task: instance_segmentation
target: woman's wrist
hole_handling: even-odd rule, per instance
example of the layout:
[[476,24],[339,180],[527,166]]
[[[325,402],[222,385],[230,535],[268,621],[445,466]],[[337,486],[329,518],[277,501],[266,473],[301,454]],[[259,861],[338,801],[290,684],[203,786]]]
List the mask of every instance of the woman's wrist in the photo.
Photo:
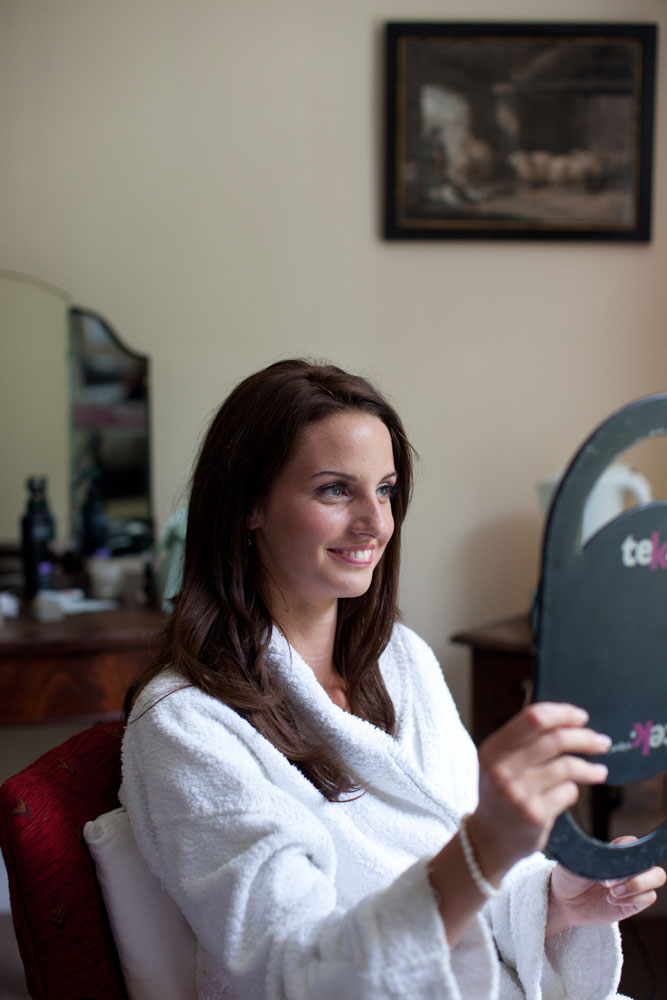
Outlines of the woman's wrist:
[[476,862],[479,867],[484,878],[490,885],[493,890],[499,889],[502,880],[511,865],[503,864],[498,856],[497,844],[498,840],[497,830],[487,836],[486,829],[477,812],[464,816],[462,826],[465,822],[465,832],[472,848]]
[[463,853],[460,833],[449,840],[437,855],[430,861],[427,871],[450,947],[454,948],[484,904],[485,897],[473,879]]
[[471,819],[470,814],[465,814],[462,819],[459,830],[459,836],[462,852],[470,875],[480,893],[486,898],[492,898],[500,894],[500,887],[491,883],[486,877],[479,863],[476,849],[468,827]]
[[[501,880],[507,869],[497,870],[489,864],[484,853],[479,850],[474,815],[465,818],[465,831],[460,827],[458,833],[450,839],[428,865],[428,875],[434,892],[450,946],[454,947],[490,895],[494,895],[499,890]],[[473,858],[473,870],[476,865],[478,872],[471,870],[470,851]],[[470,850],[463,846],[466,841]]]
[[548,940],[571,925],[564,916],[562,907],[556,895],[553,890],[553,870],[548,881],[547,913],[545,931],[545,939]]

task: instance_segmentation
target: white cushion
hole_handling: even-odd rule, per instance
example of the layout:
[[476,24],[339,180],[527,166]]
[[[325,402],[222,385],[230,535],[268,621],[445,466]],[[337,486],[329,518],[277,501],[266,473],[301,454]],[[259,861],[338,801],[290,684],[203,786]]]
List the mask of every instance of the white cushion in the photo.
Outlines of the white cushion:
[[196,944],[192,931],[172,899],[166,894],[138,851],[126,812],[123,808],[117,808],[84,825],[83,835],[95,863],[98,879],[108,914],[130,1000],[188,1000],[196,998],[195,978]]

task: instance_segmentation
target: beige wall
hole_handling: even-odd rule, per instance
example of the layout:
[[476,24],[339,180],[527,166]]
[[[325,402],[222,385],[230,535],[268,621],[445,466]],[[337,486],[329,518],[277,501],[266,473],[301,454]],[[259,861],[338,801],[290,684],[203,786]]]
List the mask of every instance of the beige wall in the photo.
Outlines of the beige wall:
[[[612,409],[641,394],[665,389],[666,142],[664,130],[656,131],[654,238],[650,245],[465,243],[386,243],[379,236],[382,98],[380,29],[383,20],[412,18],[648,20],[667,28],[665,0],[562,0],[558,3],[515,0],[400,1],[228,0],[5,0],[0,7],[0,89],[2,112],[0,267],[38,276],[67,290],[75,302],[101,312],[130,344],[153,357],[154,486],[160,524],[179,501],[199,435],[213,407],[238,378],[278,357],[307,352],[375,376],[400,408],[421,458],[417,492],[406,534],[403,604],[407,619],[434,645],[462,708],[467,706],[466,656],[447,641],[456,628],[526,609],[537,574],[540,525],[534,483],[564,464],[585,434]],[[663,58],[657,108],[664,108],[667,79]]]

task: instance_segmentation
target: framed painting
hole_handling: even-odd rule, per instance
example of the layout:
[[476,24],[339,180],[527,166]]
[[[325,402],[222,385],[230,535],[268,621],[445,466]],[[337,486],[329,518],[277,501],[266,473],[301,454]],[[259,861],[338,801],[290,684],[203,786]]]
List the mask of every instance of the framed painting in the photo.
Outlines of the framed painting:
[[655,24],[391,22],[386,25],[386,143],[384,236],[389,239],[543,239],[648,241],[650,237],[654,92],[657,34]]

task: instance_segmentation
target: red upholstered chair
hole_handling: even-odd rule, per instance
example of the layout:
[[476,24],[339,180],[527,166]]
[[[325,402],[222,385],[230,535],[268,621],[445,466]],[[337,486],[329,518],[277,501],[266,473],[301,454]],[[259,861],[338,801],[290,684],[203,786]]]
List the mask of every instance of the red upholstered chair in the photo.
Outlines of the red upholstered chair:
[[120,722],[98,724],[61,744],[0,786],[0,844],[7,869],[13,920],[29,991],[34,1000],[127,1000],[118,957],[96,877],[94,864],[81,834],[84,823],[117,806],[120,782],[120,755],[123,726]]

